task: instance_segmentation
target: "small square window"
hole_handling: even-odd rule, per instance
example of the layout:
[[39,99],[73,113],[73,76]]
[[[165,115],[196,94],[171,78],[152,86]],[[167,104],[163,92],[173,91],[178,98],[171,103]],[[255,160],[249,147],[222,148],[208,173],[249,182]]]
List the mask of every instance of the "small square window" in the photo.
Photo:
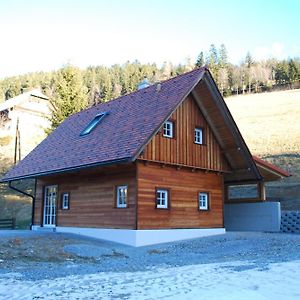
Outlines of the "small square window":
[[194,135],[194,142],[197,144],[203,144],[203,129],[201,128],[195,128]]
[[156,207],[159,208],[167,209],[168,207],[169,195],[168,190],[162,189],[157,189],[156,192]]
[[127,203],[128,187],[129,186],[126,185],[122,186],[117,186],[117,208],[125,208],[127,207]]
[[68,210],[69,208],[69,203],[70,197],[69,195],[71,194],[67,193],[63,193],[62,196],[62,201],[61,199],[62,203],[61,201],[62,205],[62,209],[64,210]]
[[169,121],[167,121],[164,123],[163,130],[163,135],[164,137],[173,138],[173,122]]
[[209,208],[209,197],[208,193],[204,192],[200,192],[198,196],[199,206],[199,210],[208,210]]

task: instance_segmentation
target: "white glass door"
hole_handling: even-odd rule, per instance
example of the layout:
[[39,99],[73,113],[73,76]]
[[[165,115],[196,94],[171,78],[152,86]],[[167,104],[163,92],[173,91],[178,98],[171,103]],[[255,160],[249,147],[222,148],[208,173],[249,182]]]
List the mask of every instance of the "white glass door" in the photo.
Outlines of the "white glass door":
[[43,226],[46,227],[55,227],[56,223],[56,207],[57,191],[57,187],[58,186],[55,185],[51,186],[46,186],[45,189],[44,208],[44,219]]

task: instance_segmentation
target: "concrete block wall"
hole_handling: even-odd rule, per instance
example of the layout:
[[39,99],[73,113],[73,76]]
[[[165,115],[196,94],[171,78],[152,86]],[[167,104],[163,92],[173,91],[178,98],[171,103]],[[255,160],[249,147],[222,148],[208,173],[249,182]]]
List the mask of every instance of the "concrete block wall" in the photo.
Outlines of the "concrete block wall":
[[247,203],[229,204],[225,204],[224,215],[224,221],[226,230],[231,231],[251,231],[274,232],[280,232],[280,227],[281,211],[279,202],[259,202],[255,203]]
[[300,211],[282,211],[281,214],[281,230],[282,232],[291,233],[300,233]]

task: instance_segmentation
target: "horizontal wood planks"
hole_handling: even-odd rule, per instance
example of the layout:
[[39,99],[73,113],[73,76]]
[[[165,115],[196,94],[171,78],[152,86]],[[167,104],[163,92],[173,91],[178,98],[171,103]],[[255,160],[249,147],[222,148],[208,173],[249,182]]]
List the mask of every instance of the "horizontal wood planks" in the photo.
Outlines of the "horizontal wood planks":
[[[229,171],[229,166],[222,154],[221,149],[199,108],[192,97],[188,96],[180,106],[175,111],[170,118],[174,123],[175,127],[175,138],[167,138],[162,135],[162,130],[155,136],[153,138],[145,148],[144,152],[141,154],[140,159],[189,166],[218,171]],[[199,127],[203,129],[204,137],[204,145],[194,144],[194,131],[195,127]]]
[[[138,229],[156,229],[179,228],[214,228],[223,227],[223,177],[214,172],[206,173],[202,171],[197,171],[193,172],[189,169],[182,169],[178,170],[174,167],[161,167],[161,165],[153,163],[144,164],[143,162],[137,162],[138,190]],[[170,209],[156,209],[155,188],[168,188],[170,191]],[[198,211],[198,194],[200,191],[209,193],[210,198],[209,211]]]
[[[43,221],[43,201],[44,187],[48,185],[58,185],[57,214],[57,226],[97,227],[102,228],[118,228],[135,229],[136,225],[136,169],[134,164],[100,168],[97,170],[85,171],[78,173],[47,177],[38,179],[37,184],[35,210],[35,225],[41,225]],[[128,208],[116,208],[116,202],[115,187],[118,185],[128,185]],[[61,210],[61,195],[65,192],[70,192],[70,210]]]

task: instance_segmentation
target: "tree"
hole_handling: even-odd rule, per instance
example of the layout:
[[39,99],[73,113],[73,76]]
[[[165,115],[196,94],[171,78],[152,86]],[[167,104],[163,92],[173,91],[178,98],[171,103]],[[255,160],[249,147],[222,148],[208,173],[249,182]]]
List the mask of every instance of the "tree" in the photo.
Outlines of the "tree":
[[224,44],[221,44],[219,52],[218,61],[219,67],[222,68],[227,68],[228,64],[228,55],[227,50]]
[[239,67],[231,65],[229,68],[228,79],[229,86],[231,89],[232,93],[235,92],[237,96],[239,94],[239,90],[240,88],[242,91],[242,87],[243,81],[242,83],[243,76],[242,71]]
[[275,79],[277,84],[284,84],[288,82],[289,80],[288,67],[288,63],[286,61],[282,61],[278,63],[275,68]]
[[219,85],[220,91],[223,97],[225,91],[228,87],[228,73],[226,68],[221,68],[220,70],[219,68],[218,76],[217,80]]
[[217,80],[218,78],[218,53],[215,45],[211,43],[208,55],[206,59],[206,62],[213,77]]
[[300,71],[295,62],[293,59],[290,59],[288,63],[288,72],[289,82],[292,83],[298,80],[299,80]]
[[56,75],[54,83],[54,94],[50,101],[52,112],[52,116],[50,119],[51,124],[51,128],[46,132],[49,133],[59,126],[61,122],[69,116],[73,114],[82,110],[88,106],[88,102],[87,89],[83,84],[81,73],[79,69],[71,65],[67,65],[59,70]]
[[204,53],[201,51],[198,56],[197,59],[195,66],[196,67],[201,67],[205,64],[204,59]]
[[245,58],[245,63],[247,68],[250,68],[254,63],[253,59],[249,51],[248,51]]
[[188,57],[186,57],[185,62],[185,72],[186,72],[190,71],[194,69],[194,64],[193,64],[191,59],[188,55]]
[[247,69],[246,74],[248,81],[248,92],[251,93],[252,82],[253,72],[253,68],[254,62],[250,53],[251,52],[247,52],[245,59],[245,65]]

